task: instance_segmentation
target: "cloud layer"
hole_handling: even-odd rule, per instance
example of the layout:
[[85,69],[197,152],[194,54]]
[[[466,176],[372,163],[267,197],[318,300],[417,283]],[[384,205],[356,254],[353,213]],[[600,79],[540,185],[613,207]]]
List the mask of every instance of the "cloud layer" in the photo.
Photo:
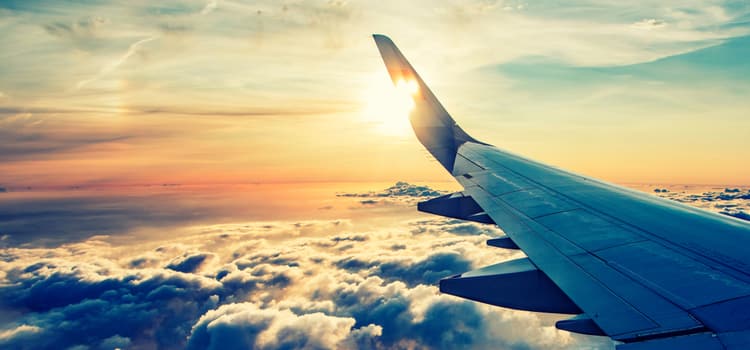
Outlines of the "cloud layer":
[[[53,248],[4,248],[0,261],[1,314],[12,316],[0,319],[0,347],[24,349],[101,348],[278,349],[484,348],[529,349],[609,348],[608,343],[555,330],[550,319],[535,314],[491,307],[438,293],[435,283],[438,279],[501,260],[518,257],[520,253],[486,246],[484,241],[501,233],[491,226],[440,219],[412,212],[410,219],[391,215],[391,224],[375,228],[366,220],[267,222],[202,226],[182,229],[179,237],[116,244],[106,237],[95,237]],[[393,194],[390,199],[404,211],[411,197]],[[386,215],[379,208],[351,211],[372,210],[379,216]]]
[[661,197],[666,198],[685,203],[730,216],[745,220],[750,220],[750,189],[744,188],[729,187],[721,189],[713,188],[709,190],[697,191],[676,187],[671,190],[664,188],[660,188],[654,189],[654,192]]
[[[86,236],[47,248],[13,247],[4,235],[0,259],[0,332],[0,347],[25,349],[102,348],[277,349],[487,348],[516,349],[610,349],[613,345],[603,338],[577,336],[552,327],[556,317],[492,307],[437,293],[436,283],[439,279],[493,263],[522,256],[521,252],[485,246],[485,241],[502,233],[493,226],[431,216],[413,211],[414,201],[443,193],[427,187],[400,182],[381,191],[339,191],[330,208],[348,208],[337,213],[345,219],[296,221],[286,220],[180,227],[177,220],[161,228],[158,236],[130,238],[126,233],[110,236]],[[660,185],[654,194],[719,211],[744,213],[750,204],[750,192],[745,188],[710,189]],[[387,201],[388,205],[360,205],[361,199]],[[195,210],[190,207],[174,207],[177,217],[181,210]]]

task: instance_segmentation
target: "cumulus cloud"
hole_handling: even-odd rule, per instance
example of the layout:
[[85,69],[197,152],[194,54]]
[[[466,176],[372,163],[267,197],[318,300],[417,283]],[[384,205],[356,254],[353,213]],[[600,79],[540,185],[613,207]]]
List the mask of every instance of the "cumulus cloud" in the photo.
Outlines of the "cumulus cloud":
[[289,310],[272,307],[262,309],[251,303],[241,303],[224,305],[203,315],[192,328],[191,336],[187,345],[188,349],[296,349],[323,349],[346,348],[350,345],[366,341],[370,337],[378,337],[381,333],[383,328],[372,324],[354,329],[356,321],[353,317],[339,317],[317,312],[299,315]]
[[84,346],[91,348],[243,348],[366,349],[389,348],[484,348],[488,346],[510,348],[573,348],[588,338],[575,338],[552,327],[551,321],[543,322],[537,315],[487,306],[439,294],[434,283],[440,278],[500,260],[516,257],[518,253],[484,246],[490,235],[460,236],[444,229],[457,224],[450,220],[408,220],[381,230],[349,224],[342,233],[340,221],[255,223],[198,227],[178,237],[159,241],[116,245],[101,237],[53,248],[6,248],[0,260],[0,311],[19,316],[2,322],[3,347],[48,349]]
[[[14,316],[0,320],[0,346],[11,348],[185,348],[284,348],[325,349],[437,348],[570,349],[574,348],[611,349],[613,345],[605,339],[579,336],[554,329],[554,317],[488,306],[439,293],[436,284],[439,279],[504,260],[522,257],[521,252],[485,246],[485,241],[502,233],[497,227],[412,213],[409,217],[388,216],[389,226],[351,220],[285,221],[224,224],[178,229],[181,234],[142,240],[124,241],[100,236],[48,248],[3,248],[0,254],[0,312]],[[368,197],[338,197],[339,202],[390,195],[394,198],[421,198],[432,191],[399,184],[382,192],[366,192]],[[741,201],[747,190],[731,188],[695,198],[718,198],[704,203]],[[673,187],[657,195],[694,198]],[[379,216],[386,215],[375,206],[357,210],[371,210]],[[409,204],[393,201],[405,210]]]
[[[376,349],[442,348],[565,349],[611,349],[613,345],[606,339],[585,337],[554,329],[554,317],[493,307],[438,293],[436,284],[439,279],[498,262],[523,256],[519,251],[487,247],[485,241],[502,233],[494,226],[412,213],[409,217],[388,216],[389,226],[354,220],[281,221],[220,224],[179,229],[179,235],[162,235],[149,240],[122,241],[100,236],[48,248],[3,248],[0,254],[0,313],[13,316],[0,320],[0,347],[17,348],[201,348]],[[724,206],[715,210],[733,211],[747,203],[748,189],[736,188],[688,191],[681,187],[659,186],[656,195]],[[386,190],[338,197],[338,201],[411,198],[417,200],[439,191],[400,183]],[[377,206],[357,209],[386,216]],[[395,199],[393,203],[405,210],[410,204]]]
[[166,266],[169,269],[176,271],[188,273],[192,273],[197,271],[206,261],[213,257],[213,254],[203,253],[196,253],[192,254],[186,253],[181,256],[176,258]]
[[337,197],[343,197],[362,198],[358,203],[364,206],[391,206],[395,204],[407,204],[412,205],[419,201],[442,195],[448,192],[435,190],[427,186],[412,184],[406,182],[400,181],[393,185],[380,191],[338,193]]
[[419,261],[413,261],[410,259],[403,259],[393,260],[393,258],[382,261],[376,259],[366,260],[356,257],[348,257],[340,260],[335,263],[337,267],[352,271],[364,271],[368,274],[378,276],[386,280],[393,281],[402,281],[411,286],[422,284],[434,284],[442,278],[465,272],[471,269],[471,262],[458,254],[444,252],[430,255]]
[[655,194],[662,197],[699,207],[722,214],[746,220],[750,219],[747,213],[750,209],[750,189],[744,188],[713,188],[709,190],[698,186],[682,186],[678,188],[669,189],[663,188],[654,190]]

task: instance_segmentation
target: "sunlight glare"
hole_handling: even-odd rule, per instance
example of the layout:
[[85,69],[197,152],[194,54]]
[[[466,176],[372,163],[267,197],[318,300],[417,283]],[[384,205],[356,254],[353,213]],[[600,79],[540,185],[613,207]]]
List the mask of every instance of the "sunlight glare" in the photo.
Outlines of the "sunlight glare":
[[412,97],[418,92],[419,88],[417,82],[413,80],[399,80],[394,86],[388,78],[383,76],[380,71],[372,76],[368,85],[369,89],[363,94],[364,105],[362,116],[365,121],[371,124],[378,133],[390,136],[407,136],[411,134],[411,127],[409,121],[409,114],[415,105]]

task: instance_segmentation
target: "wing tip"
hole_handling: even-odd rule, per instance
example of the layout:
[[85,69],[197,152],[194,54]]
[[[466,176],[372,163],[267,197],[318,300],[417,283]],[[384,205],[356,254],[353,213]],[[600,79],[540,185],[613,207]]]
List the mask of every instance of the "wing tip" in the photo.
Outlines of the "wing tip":
[[392,40],[387,36],[383,34],[375,33],[372,34],[373,37],[376,42],[381,41],[385,41],[392,42]]
[[383,34],[379,34],[375,33],[372,36],[378,48],[382,55],[387,55],[386,52],[392,51],[395,47],[395,43],[387,36]]

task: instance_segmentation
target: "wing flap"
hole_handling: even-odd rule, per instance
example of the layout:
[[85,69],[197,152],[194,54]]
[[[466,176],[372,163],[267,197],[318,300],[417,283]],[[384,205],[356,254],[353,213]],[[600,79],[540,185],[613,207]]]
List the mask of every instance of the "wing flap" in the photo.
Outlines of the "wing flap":
[[581,312],[577,305],[571,301],[569,297],[528,259],[523,258],[489,266],[440,280],[440,288],[441,292],[493,305],[530,311],[572,314],[577,314]]
[[692,350],[724,350],[726,349],[715,335],[708,333],[700,333],[698,334],[686,335],[646,341],[619,345],[615,348],[618,350],[660,350],[669,349]]
[[417,209],[423,212],[430,213],[447,217],[488,224],[494,224],[494,222],[473,199],[462,192],[457,192],[418,203]]

